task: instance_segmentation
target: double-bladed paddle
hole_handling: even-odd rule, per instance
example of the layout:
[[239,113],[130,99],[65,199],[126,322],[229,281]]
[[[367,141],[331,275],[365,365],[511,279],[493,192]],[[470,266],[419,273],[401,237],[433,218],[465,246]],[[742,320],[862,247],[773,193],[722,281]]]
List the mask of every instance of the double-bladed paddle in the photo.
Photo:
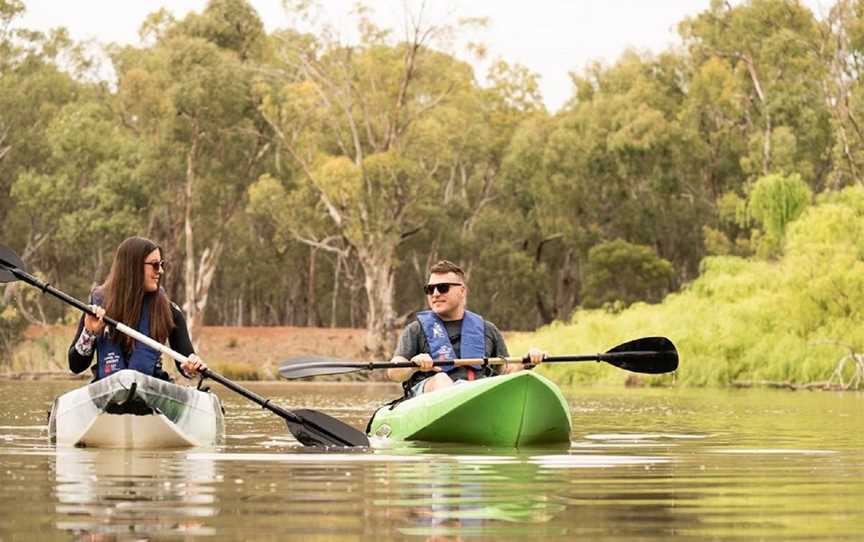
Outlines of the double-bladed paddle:
[[[604,353],[577,355],[547,356],[542,363],[559,362],[581,362],[585,361],[604,362],[628,371],[649,374],[661,374],[674,371],[678,366],[678,353],[672,341],[664,337],[645,337],[621,344]],[[366,370],[400,368],[417,368],[413,362],[392,363],[388,361],[382,362],[359,362],[319,356],[303,356],[287,360],[280,366],[279,375],[287,379],[293,379],[305,377],[348,373]],[[526,358],[508,357],[504,358],[464,358],[434,361],[432,366],[473,366],[518,364],[522,365],[527,364]]]
[[[285,420],[290,431],[298,441],[307,446],[327,447],[331,446],[348,447],[369,445],[368,437],[362,432],[332,417],[317,411],[305,409],[290,411],[271,403],[269,399],[264,398],[242,387],[210,369],[204,369],[202,374],[279,416]],[[27,273],[23,263],[14,251],[0,244],[0,284],[21,280],[43,291],[54,296],[88,314],[96,316],[91,307]],[[160,343],[130,327],[105,315],[102,319],[109,325],[128,336],[171,357],[181,363],[187,361],[187,357]]]

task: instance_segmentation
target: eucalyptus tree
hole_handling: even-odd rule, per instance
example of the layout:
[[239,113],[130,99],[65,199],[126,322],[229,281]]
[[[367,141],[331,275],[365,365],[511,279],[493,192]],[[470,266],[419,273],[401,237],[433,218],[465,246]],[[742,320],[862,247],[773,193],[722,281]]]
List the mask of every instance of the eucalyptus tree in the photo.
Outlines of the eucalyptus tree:
[[[26,215],[16,212],[15,201],[10,192],[19,175],[28,172],[39,172],[47,161],[50,153],[45,134],[53,118],[65,105],[78,99],[81,94],[88,92],[88,86],[76,79],[76,63],[70,61],[81,53],[62,28],[46,34],[16,27],[16,19],[26,11],[22,2],[5,0],[0,3],[0,101],[0,197],[0,222],[7,237],[12,234],[23,255],[29,260],[38,255],[38,250],[50,237],[51,232],[30,227]],[[64,56],[70,60],[64,72],[58,65],[58,59]]]
[[742,164],[749,181],[770,173],[798,173],[816,190],[824,186],[830,165],[830,155],[825,151],[833,145],[829,114],[822,89],[829,71],[820,51],[824,41],[821,29],[812,12],[797,0],[750,0],[734,7],[721,0],[712,0],[710,8],[697,16],[684,21],[678,26],[696,66],[721,61],[735,74],[740,95],[741,121],[747,128],[747,154],[742,157]]
[[435,118],[460,118],[460,124],[436,122],[439,126],[427,146],[441,163],[438,176],[443,187],[442,196],[429,217],[426,227],[406,243],[402,251],[404,263],[399,274],[397,306],[404,315],[423,307],[419,286],[427,280],[428,267],[440,258],[461,262],[471,285],[470,307],[510,330],[535,325],[534,311],[525,311],[526,304],[531,307],[535,290],[540,281],[531,280],[537,270],[533,260],[522,261],[522,255],[533,250],[536,228],[528,216],[534,209],[522,208],[518,194],[523,195],[532,188],[527,179],[508,174],[506,164],[512,139],[520,124],[531,118],[547,118],[536,76],[524,67],[497,60],[491,64],[484,88],[459,96],[436,113]]
[[[86,291],[107,274],[111,253],[118,242],[128,235],[141,230],[147,210],[154,202],[140,182],[138,170],[141,159],[136,146],[120,126],[116,124],[106,93],[69,103],[54,115],[43,134],[43,144],[47,154],[38,168],[31,168],[19,174],[10,192],[16,206],[15,213],[26,218],[29,239],[45,240],[37,259],[26,258],[41,263],[52,279]],[[78,271],[67,276],[54,274],[71,269]]]
[[159,204],[151,208],[148,230],[165,244],[168,260],[182,261],[183,307],[193,327],[201,324],[215,274],[226,246],[227,237],[244,208],[245,189],[264,169],[269,147],[266,127],[257,113],[251,66],[263,53],[264,35],[262,22],[245,0],[211,0],[201,14],[192,13],[179,22],[163,11],[149,17],[142,29],[148,45],[115,49],[113,54],[118,80],[117,103],[122,122],[137,138],[147,156],[142,168],[150,186],[158,196]]
[[[109,101],[106,86],[86,81],[84,75],[88,62],[79,45],[73,42],[62,28],[45,33],[14,27],[14,19],[24,11],[20,2],[1,2],[0,8],[0,141],[0,228],[3,232],[3,241],[15,248],[33,272],[46,274],[51,282],[70,283],[86,288],[91,278],[63,272],[68,269],[91,267],[85,265],[89,254],[99,258],[99,250],[83,253],[84,237],[66,231],[66,227],[82,209],[83,194],[95,173],[89,168],[99,162],[100,151],[89,152],[82,143],[93,135],[77,130],[95,117],[89,114]],[[62,308],[49,303],[44,309],[39,302],[23,303],[14,284],[7,287],[3,297],[6,302],[15,295],[20,310],[33,321],[49,322],[62,313]],[[102,107],[102,120],[111,115]]]
[[833,167],[827,184],[833,188],[861,182],[864,171],[864,123],[861,118],[864,113],[864,87],[861,80],[862,67],[864,67],[864,3],[859,0],[838,0],[832,7],[823,27],[823,60],[829,71],[824,82],[825,100],[832,115],[832,126],[835,139]]
[[[549,247],[547,264],[559,271],[560,279],[549,284],[550,291],[560,293],[549,296],[544,303],[553,317],[565,317],[570,309],[584,300],[577,298],[584,290],[589,250],[599,243],[621,239],[628,242],[626,247],[647,246],[658,256],[674,263],[677,274],[673,286],[694,275],[701,255],[701,228],[708,216],[712,201],[703,195],[705,188],[700,171],[702,167],[689,152],[688,131],[680,116],[686,100],[686,59],[670,52],[656,58],[628,52],[613,66],[592,65],[583,75],[574,75],[575,93],[567,108],[556,116],[543,131],[533,136],[539,141],[526,147],[530,151],[539,144],[543,151],[534,161],[540,164],[543,180],[535,195],[546,216],[541,224],[546,237],[558,233],[561,237]],[[604,297],[603,292],[593,292],[592,298]]]
[[461,201],[466,178],[491,181],[483,166],[465,157],[483,133],[476,130],[482,120],[481,102],[471,66],[434,47],[453,28],[423,23],[422,17],[409,18],[408,33],[404,40],[391,40],[387,32],[375,27],[365,16],[360,16],[360,42],[349,46],[323,33],[320,39],[290,31],[277,32],[272,38],[278,61],[267,67],[268,84],[261,87],[262,112],[278,138],[278,150],[290,163],[279,174],[262,178],[253,192],[253,201],[264,203],[261,193],[275,195],[285,203],[269,213],[293,239],[344,257],[350,254],[362,267],[366,306],[367,348],[380,354],[390,347],[390,334],[401,322],[394,308],[395,275],[400,247],[453,205],[482,206],[487,194],[481,186],[474,200]]

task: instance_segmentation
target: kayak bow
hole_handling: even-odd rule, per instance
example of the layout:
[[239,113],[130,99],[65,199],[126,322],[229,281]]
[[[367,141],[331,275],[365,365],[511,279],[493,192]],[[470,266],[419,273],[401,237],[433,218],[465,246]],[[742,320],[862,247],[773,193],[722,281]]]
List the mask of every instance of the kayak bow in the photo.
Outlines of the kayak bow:
[[546,378],[531,371],[521,371],[516,373],[460,383],[450,387],[421,395],[378,410],[370,421],[369,433],[370,437],[400,441],[416,441],[458,443],[510,447],[516,447],[569,442],[571,420],[566,401],[557,386]]

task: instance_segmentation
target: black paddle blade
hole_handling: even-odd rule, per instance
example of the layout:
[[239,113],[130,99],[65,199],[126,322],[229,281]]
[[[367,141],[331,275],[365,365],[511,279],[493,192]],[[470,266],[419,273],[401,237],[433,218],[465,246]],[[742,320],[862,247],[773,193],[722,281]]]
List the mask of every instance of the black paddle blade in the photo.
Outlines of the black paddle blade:
[[664,337],[644,337],[619,345],[600,356],[602,360],[623,369],[634,372],[649,374],[659,374],[671,372],[677,369],[679,360],[677,350],[672,341]]
[[289,430],[300,443],[306,446],[321,447],[366,447],[370,445],[368,437],[362,432],[330,416],[314,410],[301,409],[292,412],[300,421],[286,420]]
[[16,253],[7,247],[0,245],[0,283],[7,283],[15,281],[19,279],[11,272],[10,268],[17,268],[23,271],[27,271],[25,266]]
[[321,356],[310,356],[312,355],[292,358],[283,362],[278,371],[283,378],[290,379],[294,379],[312,376],[317,376],[350,373],[366,369],[367,365],[357,363],[353,361]]

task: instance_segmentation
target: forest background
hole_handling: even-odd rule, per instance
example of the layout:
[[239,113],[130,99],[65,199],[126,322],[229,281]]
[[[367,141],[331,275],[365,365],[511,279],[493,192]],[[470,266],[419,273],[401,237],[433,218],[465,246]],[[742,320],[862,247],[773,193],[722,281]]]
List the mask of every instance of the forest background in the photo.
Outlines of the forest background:
[[[27,6],[19,0],[0,0],[0,242],[16,251],[34,274],[81,299],[105,277],[118,242],[134,233],[159,241],[169,267],[166,288],[187,314],[194,335],[204,326],[297,326],[364,329],[363,354],[388,357],[397,332],[422,305],[428,266],[442,257],[461,263],[468,273],[471,308],[506,330],[539,332],[514,338],[513,352],[534,343],[555,353],[599,352],[627,339],[653,334],[671,337],[683,354],[679,372],[650,382],[707,385],[762,382],[856,388],[863,377],[864,229],[864,101],[860,72],[864,58],[864,1],[838,0],[822,20],[795,0],[713,1],[709,9],[677,25],[684,46],[655,54],[628,51],[610,65],[596,63],[573,75],[573,96],[557,114],[544,108],[535,73],[498,58],[481,86],[468,59],[487,51],[464,37],[485,20],[431,21],[407,3],[402,29],[379,28],[362,4],[354,11],[360,40],[348,45],[326,24],[314,24],[310,1],[286,1],[285,8],[304,24],[268,32],[246,0],[211,0],[203,11],[177,19],[162,10],[142,20],[140,45],[106,47],[107,60],[116,79],[102,80],[99,58],[61,28],[46,34],[15,25]],[[79,315],[23,284],[7,284],[0,300],[0,367],[13,368],[27,326],[74,323]],[[555,368],[564,380],[617,380],[623,375],[600,369]]]

